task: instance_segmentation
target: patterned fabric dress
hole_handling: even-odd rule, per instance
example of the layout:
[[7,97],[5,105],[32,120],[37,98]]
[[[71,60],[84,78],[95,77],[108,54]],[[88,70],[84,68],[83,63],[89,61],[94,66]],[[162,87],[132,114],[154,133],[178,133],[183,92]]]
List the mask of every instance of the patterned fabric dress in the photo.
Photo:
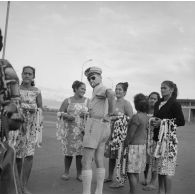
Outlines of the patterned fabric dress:
[[161,119],[161,123],[160,128],[156,128],[154,131],[154,135],[153,139],[157,142],[157,146],[155,150],[154,155],[158,160],[158,174],[161,175],[167,175],[172,176],[175,174],[175,170],[177,157],[177,148],[178,142],[176,134],[176,130],[178,126],[183,126],[185,125],[185,121],[181,106],[177,101],[175,98],[171,97],[166,101],[165,102],[163,98],[158,102],[155,104],[154,111],[154,117],[157,117]]
[[132,128],[135,128],[135,132],[132,138],[131,137],[131,142],[128,147],[129,148],[128,161],[128,168],[127,172],[132,173],[140,173],[144,171],[145,170],[146,160],[146,143],[147,131],[148,121],[148,117],[146,113],[138,112],[132,117],[132,118],[129,125],[129,129],[128,129],[131,133]]
[[116,181],[123,185],[126,181],[127,175],[127,167],[128,149],[124,148],[124,141],[126,137],[127,133],[129,117],[125,115],[118,116],[118,119],[115,121],[112,134],[112,139],[109,143],[111,152],[111,154],[116,154],[117,158],[116,159]]
[[76,117],[75,121],[71,121],[60,119],[57,125],[57,134],[56,132],[57,139],[61,141],[62,145],[62,150],[64,155],[71,156],[82,155],[83,147],[83,138],[85,122],[86,120],[82,118],[79,116],[82,111],[86,112],[88,111],[87,102],[87,98],[84,103],[72,103],[70,99],[71,98],[68,99],[69,103],[67,110],[67,113],[70,114],[74,115]]
[[154,157],[154,153],[157,143],[153,138],[154,134],[154,128],[152,124],[152,121],[155,120],[155,119],[152,114],[150,116],[148,113],[149,119],[150,117],[149,122],[149,124],[147,130],[147,134],[146,151],[147,151],[146,154],[146,163],[149,164],[152,170],[152,172],[157,172],[158,167],[158,163],[157,158]]
[[[125,101],[116,101],[115,106],[115,114],[116,112],[118,116],[117,120],[113,121],[111,121],[111,135],[107,141],[105,145],[105,151],[104,156],[107,158],[113,159],[117,159],[118,155],[119,148],[121,148],[123,144],[123,142],[126,136],[127,130],[127,123],[130,118],[131,117],[128,117],[126,112],[125,109]],[[122,141],[121,143],[121,139],[122,137]],[[120,145],[119,143],[120,141]],[[117,144],[117,148],[116,146]]]
[[128,126],[128,122],[130,119],[130,117],[126,115],[124,101],[120,101],[115,103],[115,113],[119,114],[118,115],[116,120],[112,121],[111,122],[111,133],[110,137],[106,143],[105,146],[105,151],[104,156],[111,159],[116,159],[116,175],[115,182],[120,183],[118,184],[123,185],[126,181],[127,161],[127,157],[128,151],[123,147],[125,138],[126,138]]
[[164,134],[162,139],[160,140],[162,141],[157,142],[157,146],[161,145],[159,146],[161,147],[156,148],[156,152],[155,150],[154,155],[156,155],[158,159],[158,174],[163,175],[167,175],[172,176],[175,174],[175,170],[177,157],[177,150],[178,140],[176,135],[176,131],[177,127],[174,123],[174,120],[167,119],[163,119],[161,122],[161,129],[159,134],[159,136],[163,129],[164,130]]
[[21,104],[23,112],[25,119],[25,121],[22,126],[20,130],[15,132],[10,132],[9,137],[9,143],[13,145],[15,145],[14,146],[16,150],[16,154],[17,158],[25,158],[23,157],[34,155],[36,145],[38,144],[39,140],[40,132],[42,128],[42,122],[39,123],[38,120],[39,110],[37,106],[36,100],[37,96],[41,93],[40,90],[34,87],[32,90],[26,90],[20,89],[21,99]]

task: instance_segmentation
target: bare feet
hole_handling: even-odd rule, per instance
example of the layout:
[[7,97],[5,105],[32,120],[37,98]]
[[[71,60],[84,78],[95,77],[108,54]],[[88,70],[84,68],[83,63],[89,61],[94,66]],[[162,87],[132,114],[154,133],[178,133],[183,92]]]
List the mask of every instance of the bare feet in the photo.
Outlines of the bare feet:
[[143,187],[143,190],[147,191],[151,191],[156,189],[156,186],[152,184],[148,184],[150,185],[145,185],[147,186]]
[[69,180],[70,178],[69,174],[64,173],[61,177],[61,179],[65,180]]

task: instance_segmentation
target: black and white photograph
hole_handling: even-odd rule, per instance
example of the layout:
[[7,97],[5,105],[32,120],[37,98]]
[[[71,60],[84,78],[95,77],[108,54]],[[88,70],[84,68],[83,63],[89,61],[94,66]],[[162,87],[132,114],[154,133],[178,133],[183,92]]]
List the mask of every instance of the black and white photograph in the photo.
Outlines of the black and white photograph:
[[195,152],[194,148],[195,132],[195,27],[194,23],[195,13],[195,1],[6,1],[2,0],[0,4],[0,194],[195,194],[195,188]]

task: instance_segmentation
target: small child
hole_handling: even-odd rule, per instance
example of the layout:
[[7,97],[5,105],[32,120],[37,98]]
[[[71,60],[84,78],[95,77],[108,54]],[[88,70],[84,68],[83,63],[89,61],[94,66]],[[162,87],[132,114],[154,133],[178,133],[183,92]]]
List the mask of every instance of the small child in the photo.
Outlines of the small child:
[[148,106],[148,101],[146,96],[140,93],[141,94],[137,94],[134,98],[135,109],[137,110],[137,113],[133,115],[133,116],[129,124],[126,140],[125,138],[125,147],[128,147],[128,158],[127,173],[129,181],[130,187],[130,193],[135,193],[136,189],[136,186],[139,181],[139,173],[144,172],[146,163],[146,141],[147,131],[148,119],[149,119],[147,115],[149,104]]

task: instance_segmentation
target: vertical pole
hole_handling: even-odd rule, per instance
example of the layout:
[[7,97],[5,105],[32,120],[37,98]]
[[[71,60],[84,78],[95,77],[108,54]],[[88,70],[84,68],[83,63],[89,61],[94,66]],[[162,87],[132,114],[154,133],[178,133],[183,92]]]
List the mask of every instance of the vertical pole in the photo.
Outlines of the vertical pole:
[[81,83],[83,79],[83,68],[84,64],[82,65],[81,76]]
[[8,1],[7,4],[7,8],[6,19],[5,28],[4,39],[3,50],[2,59],[6,58],[5,57],[6,42],[7,36],[8,23],[9,13],[10,5],[10,1]]
[[191,120],[191,102],[189,102],[189,109],[188,122],[192,121]]

